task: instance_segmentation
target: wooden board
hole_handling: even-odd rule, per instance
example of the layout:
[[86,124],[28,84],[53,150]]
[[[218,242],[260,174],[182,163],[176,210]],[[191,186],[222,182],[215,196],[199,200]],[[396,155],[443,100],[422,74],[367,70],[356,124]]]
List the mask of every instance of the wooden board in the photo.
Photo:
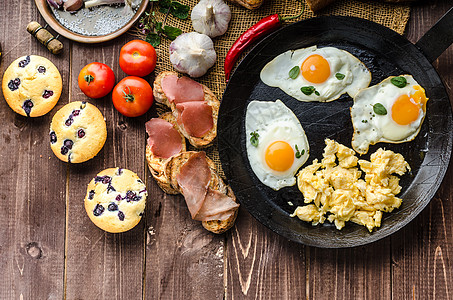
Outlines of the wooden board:
[[[63,298],[65,204],[66,165],[56,160],[49,146],[49,127],[52,115],[57,109],[42,117],[30,119],[14,113],[6,103],[2,94],[0,98],[0,173],[2,178],[0,182],[0,199],[2,206],[0,213],[0,299],[59,299]],[[43,56],[51,60],[60,70],[63,80],[62,99],[68,98],[69,51],[57,59],[31,37],[25,30],[29,20],[41,20],[32,0],[25,2],[17,0],[1,4],[0,37],[3,49],[0,75],[4,72],[11,62],[21,56],[33,54]],[[5,16],[17,15],[14,19],[9,17],[7,22]],[[69,45],[65,42],[65,48]]]
[[148,203],[148,209],[146,215],[147,223],[145,289],[145,299],[224,299],[224,280],[225,246],[224,235],[215,235],[203,229],[200,222],[192,220],[183,197],[179,195],[166,195],[157,185],[148,171],[148,186],[153,196]]
[[239,214],[237,222],[228,235],[227,243],[226,278],[226,299],[303,299],[306,295],[307,289],[306,256],[305,251],[307,247],[290,241],[272,232],[259,223],[247,212],[242,209]]
[[89,99],[80,90],[77,83],[77,78],[80,71],[86,64],[95,61],[101,62],[110,66],[116,75],[118,81],[126,76],[118,66],[120,47],[128,40],[126,35],[113,42],[92,46],[73,43],[71,49],[71,94],[70,101],[85,100],[97,106],[103,114],[107,124],[107,140],[101,152],[93,159],[84,163],[70,166],[68,172],[68,189],[66,239],[67,244],[66,273],[66,298],[71,299],[121,299],[129,297],[133,299],[140,298],[143,292],[142,279],[144,259],[143,247],[144,239],[144,227],[142,222],[132,230],[122,234],[112,234],[104,232],[95,226],[89,219],[84,208],[83,201],[86,194],[86,187],[90,181],[99,171],[112,167],[120,167],[135,171],[144,181],[144,152],[143,143],[145,133],[143,129],[144,118],[127,118],[118,113],[113,106],[110,94],[101,99]]

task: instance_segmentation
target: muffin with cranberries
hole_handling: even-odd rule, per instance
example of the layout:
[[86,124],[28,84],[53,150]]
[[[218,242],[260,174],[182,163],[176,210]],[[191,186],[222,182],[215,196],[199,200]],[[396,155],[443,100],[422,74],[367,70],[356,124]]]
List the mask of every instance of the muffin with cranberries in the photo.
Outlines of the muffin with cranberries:
[[54,64],[44,57],[33,55],[27,55],[19,58],[12,62],[3,75],[2,88],[4,97],[8,104],[15,112],[24,116],[33,117],[39,117],[49,112],[56,104],[60,97],[62,89],[62,79],[58,70]]
[[87,214],[93,223],[100,228],[108,232],[115,233],[123,232],[131,229],[137,225],[143,216],[146,202],[147,193],[145,185],[136,173],[126,169],[116,168],[110,168],[100,172],[91,181],[88,186],[86,196],[84,201]]
[[75,101],[64,106],[55,113],[50,126],[50,143],[52,150],[57,157],[63,161],[73,163],[82,163],[94,157],[102,148],[107,138],[106,124],[103,116],[97,107],[87,102]]

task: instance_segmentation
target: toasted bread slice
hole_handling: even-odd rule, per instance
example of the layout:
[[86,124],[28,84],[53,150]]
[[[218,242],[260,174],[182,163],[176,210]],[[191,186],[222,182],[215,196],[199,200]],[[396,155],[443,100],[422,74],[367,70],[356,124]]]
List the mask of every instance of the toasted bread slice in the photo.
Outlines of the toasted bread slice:
[[[161,189],[165,192],[169,194],[178,194],[180,191],[173,189],[170,183],[169,178],[166,177],[164,172],[165,164],[170,158],[164,158],[158,157],[153,154],[149,145],[146,145],[146,158],[149,169],[152,175]],[[158,117],[169,122],[179,131],[174,116],[169,112],[163,114]],[[186,151],[186,144],[184,136],[181,135],[182,148],[182,152]]]
[[231,0],[231,1],[239,4],[251,10],[256,9],[260,7],[264,1],[265,0]]
[[[177,182],[176,178],[180,171],[181,166],[194,154],[198,152],[194,151],[189,151],[187,152],[182,152],[172,157],[166,162],[165,167],[165,176],[170,179],[170,184],[173,189],[182,192]],[[206,157],[209,167],[211,171],[211,180],[209,186],[210,188],[221,192],[229,196],[236,202],[235,196],[231,188],[227,185],[223,181],[216,171],[214,162],[210,159]],[[227,219],[222,221],[218,220],[207,221],[203,221],[202,224],[205,229],[214,233],[222,233],[228,230],[233,226],[237,216],[237,210]]]
[[[207,104],[212,107],[213,126],[204,136],[200,137],[194,137],[189,135],[184,128],[184,126],[177,124],[181,133],[189,140],[190,144],[197,148],[203,148],[209,146],[216,136],[217,132],[217,122],[220,102],[211,90],[206,86],[202,84],[204,93],[204,99]],[[174,103],[170,103],[162,89],[161,82],[164,77],[170,75],[174,75],[178,76],[178,73],[170,71],[162,71],[156,78],[154,82],[153,91],[154,99],[158,102],[164,104],[170,108],[174,116],[177,117],[178,113],[176,109],[176,105]]]
[[[237,217],[238,212],[238,208],[235,211],[228,219],[224,220],[218,220],[204,221],[202,222],[202,226],[207,230],[214,233],[220,234],[225,232],[231,228],[234,224]],[[235,202],[237,202],[233,192],[231,188],[228,186],[226,186],[227,190],[226,189],[226,194],[234,199]]]

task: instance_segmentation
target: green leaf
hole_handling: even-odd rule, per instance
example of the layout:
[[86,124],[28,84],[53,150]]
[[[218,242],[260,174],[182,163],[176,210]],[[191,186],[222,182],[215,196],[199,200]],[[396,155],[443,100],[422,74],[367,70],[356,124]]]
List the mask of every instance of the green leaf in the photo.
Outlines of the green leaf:
[[335,76],[338,80],[343,80],[345,77],[345,75],[341,73],[336,73]]
[[178,28],[170,26],[164,26],[163,28],[163,32],[166,36],[168,39],[173,40],[182,33],[182,30]]
[[385,107],[380,103],[377,103],[373,105],[373,109],[376,114],[379,115],[386,115],[387,113],[387,111]]
[[295,156],[298,160],[301,156],[301,154],[298,148],[297,143],[295,146],[296,151]]
[[305,153],[305,149],[302,149],[300,152],[296,143],[295,147],[296,151],[295,156],[298,160],[302,155],[306,154]]
[[158,22],[155,24],[155,28],[157,32],[162,32],[162,22]]
[[300,70],[299,66],[294,66],[289,72],[289,77],[292,79],[296,79],[298,76],[300,72]]
[[156,47],[160,45],[161,41],[160,36],[156,33],[152,32],[147,35],[145,39],[146,41],[146,42],[150,43],[153,47]]
[[168,7],[169,9],[172,5],[172,1],[170,0],[159,0],[158,3],[159,1],[159,6],[164,9],[167,9],[168,11]]
[[301,88],[302,93],[304,93],[306,95],[310,95],[314,92],[315,92],[316,89],[312,86],[306,86]]
[[256,147],[258,146],[259,142],[258,137],[259,139],[259,134],[255,131],[250,133],[251,137],[250,136],[250,141],[253,146]]
[[166,14],[169,10],[169,8],[165,8],[161,7],[159,8],[159,12]]
[[398,77],[394,77],[391,79],[391,83],[396,86],[400,88],[404,88],[407,84],[407,81],[405,77],[399,76]]
[[315,90],[314,92],[316,96],[320,96],[320,93],[319,92]]
[[187,19],[189,14],[190,7],[186,5],[184,5],[176,1],[171,2],[172,6],[171,14],[176,17],[180,19]]

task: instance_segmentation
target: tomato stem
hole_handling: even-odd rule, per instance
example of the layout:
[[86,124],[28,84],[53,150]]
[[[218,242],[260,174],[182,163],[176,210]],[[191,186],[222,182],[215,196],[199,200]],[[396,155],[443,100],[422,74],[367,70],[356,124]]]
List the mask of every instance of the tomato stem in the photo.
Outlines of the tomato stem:
[[123,96],[127,103],[128,102],[132,102],[136,99],[135,98],[130,89],[129,86],[125,86],[128,88],[129,92],[130,93],[126,93],[124,90],[122,91],[124,96]]
[[89,85],[94,79],[94,78],[90,73],[89,75],[85,75],[84,78],[84,79],[88,84]]

